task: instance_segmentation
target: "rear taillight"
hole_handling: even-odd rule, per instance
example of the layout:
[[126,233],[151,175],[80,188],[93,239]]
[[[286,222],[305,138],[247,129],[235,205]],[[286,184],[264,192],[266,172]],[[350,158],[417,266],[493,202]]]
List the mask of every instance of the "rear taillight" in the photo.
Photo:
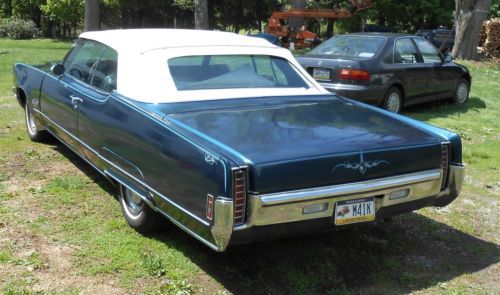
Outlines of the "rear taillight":
[[339,78],[345,80],[369,81],[371,80],[371,76],[370,76],[369,72],[363,70],[359,70],[348,68],[343,68],[339,70],[338,75]]
[[207,219],[212,220],[213,220],[214,202],[214,198],[212,195],[208,194],[207,197],[206,211],[206,215]]
[[447,182],[448,171],[449,163],[449,143],[443,143],[441,146],[441,160],[440,167],[442,175],[442,177],[441,190],[445,189]]
[[238,169],[233,171],[233,181],[234,203],[234,224],[237,225],[243,224],[245,221],[246,202],[247,196],[247,179],[246,170],[242,169]]

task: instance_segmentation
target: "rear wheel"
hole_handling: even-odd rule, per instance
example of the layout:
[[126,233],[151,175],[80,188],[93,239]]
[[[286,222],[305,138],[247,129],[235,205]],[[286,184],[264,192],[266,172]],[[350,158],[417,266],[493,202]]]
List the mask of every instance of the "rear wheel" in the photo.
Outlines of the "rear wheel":
[[463,79],[460,79],[455,90],[454,101],[457,104],[463,104],[468,100],[469,96],[469,84],[466,79],[461,78]]
[[160,216],[150,207],[149,207],[139,195],[128,188],[120,184],[120,190],[119,199],[123,215],[129,225],[139,232],[144,233],[148,233],[153,232],[157,230],[162,220]]
[[403,103],[403,97],[401,91],[396,87],[391,87],[386,94],[383,105],[384,109],[385,109],[391,112],[398,113],[401,111]]
[[48,135],[47,131],[40,129],[40,128],[37,124],[32,110],[29,106],[28,103],[25,103],[25,117],[28,135],[32,141],[39,142],[45,141],[47,139]]

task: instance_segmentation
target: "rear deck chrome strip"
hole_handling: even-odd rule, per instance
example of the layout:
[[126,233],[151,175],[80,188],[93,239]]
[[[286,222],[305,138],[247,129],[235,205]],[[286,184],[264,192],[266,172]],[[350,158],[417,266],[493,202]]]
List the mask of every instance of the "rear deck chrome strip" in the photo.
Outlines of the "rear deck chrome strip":
[[282,204],[286,203],[308,201],[313,199],[326,198],[337,196],[354,194],[368,192],[386,188],[411,184],[439,179],[441,176],[441,171],[438,169],[435,170],[431,170],[380,179],[371,180],[360,182],[315,188],[266,194],[260,195],[260,200],[263,206],[269,206]]

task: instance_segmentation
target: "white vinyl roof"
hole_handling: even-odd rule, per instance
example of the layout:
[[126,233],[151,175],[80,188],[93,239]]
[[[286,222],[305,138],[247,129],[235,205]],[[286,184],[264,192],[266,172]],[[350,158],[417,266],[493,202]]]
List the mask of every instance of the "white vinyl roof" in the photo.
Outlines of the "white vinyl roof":
[[150,50],[166,48],[213,46],[243,46],[264,47],[271,48],[276,46],[261,38],[249,38],[242,35],[226,32],[200,30],[178,29],[126,29],[124,30],[114,30],[86,32],[81,34],[80,38],[95,40],[108,46],[120,53],[134,51],[140,53]]
[[[159,103],[202,100],[224,99],[248,97],[317,94],[327,93],[298,63],[288,49],[278,47],[261,38],[249,37],[232,33],[212,31],[176,29],[127,29],[89,32],[81,33],[80,38],[92,40],[102,43],[116,50],[118,54],[117,92],[134,100],[151,103]],[[177,90],[169,71],[167,61],[171,58],[183,56],[206,55],[264,55],[281,57],[289,61],[295,69],[304,79],[310,87],[306,88],[266,88],[220,89],[181,91]]]

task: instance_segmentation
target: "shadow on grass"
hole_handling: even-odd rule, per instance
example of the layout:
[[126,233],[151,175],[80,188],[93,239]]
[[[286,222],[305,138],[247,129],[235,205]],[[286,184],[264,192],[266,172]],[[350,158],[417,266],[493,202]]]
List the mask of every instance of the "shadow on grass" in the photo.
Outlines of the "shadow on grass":
[[442,118],[457,114],[461,114],[466,113],[470,111],[478,111],[487,107],[486,103],[480,98],[475,96],[470,98],[465,104],[461,105],[454,104],[449,102],[445,100],[430,102],[409,107],[403,110],[403,114],[408,116],[415,117],[421,120],[426,120],[436,118]]
[[[379,294],[394,293],[407,293],[423,289],[454,278],[482,270],[500,261],[500,247],[496,244],[485,241],[417,213],[411,213],[393,218],[393,222],[365,224],[327,233],[310,235],[229,247],[224,253],[217,253],[211,250],[175,226],[166,226],[165,231],[146,237],[166,243],[166,247],[175,249],[181,252],[211,277],[232,293],[237,294],[302,294],[375,293]],[[54,149],[62,154],[82,171],[111,195],[115,195],[115,189],[105,178],[63,145],[55,143]],[[209,291],[202,280],[192,278],[190,283]]]

